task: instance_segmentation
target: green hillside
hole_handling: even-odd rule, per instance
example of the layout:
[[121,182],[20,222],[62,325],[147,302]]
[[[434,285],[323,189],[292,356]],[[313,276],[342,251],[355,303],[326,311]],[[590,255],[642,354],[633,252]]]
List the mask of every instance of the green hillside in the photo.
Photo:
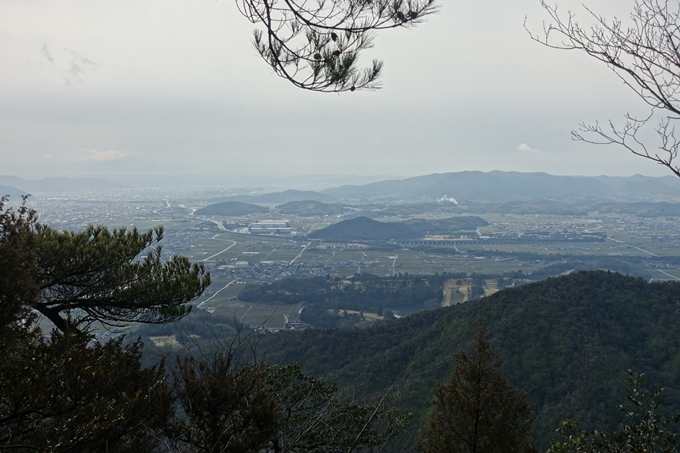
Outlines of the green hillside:
[[342,221],[328,226],[322,229],[311,232],[308,237],[312,239],[319,239],[329,241],[345,242],[358,241],[375,241],[396,240],[412,238],[417,236],[410,228],[403,223],[393,222],[379,222],[366,217],[359,217]]
[[646,373],[648,388],[664,387],[664,408],[680,411],[680,284],[668,282],[656,283],[602,271],[576,273],[516,288],[507,289],[477,301],[420,313],[365,329],[312,329],[300,332],[282,332],[262,338],[258,346],[271,363],[300,361],[306,372],[335,381],[364,395],[378,395],[397,379],[408,382],[402,402],[414,415],[413,426],[422,428],[430,407],[431,393],[436,381],[446,379],[454,367],[453,356],[458,349],[467,345],[480,321],[488,330],[488,336],[505,362],[502,369],[512,384],[525,390],[535,408],[534,435],[544,448],[562,419],[571,418],[582,420],[585,427],[613,428],[619,421],[616,407],[620,402],[627,368]]
[[208,216],[212,215],[227,216],[240,216],[264,213],[269,212],[269,209],[257,205],[234,201],[213,204],[197,210],[195,214]]
[[364,216],[342,221],[319,230],[314,231],[308,235],[309,238],[330,241],[346,242],[357,241],[380,241],[409,239],[422,237],[427,234],[450,234],[462,231],[473,231],[479,227],[489,225],[486,221],[479,217],[473,216],[466,216],[462,217],[453,217],[446,219],[412,219],[402,222],[380,222]]

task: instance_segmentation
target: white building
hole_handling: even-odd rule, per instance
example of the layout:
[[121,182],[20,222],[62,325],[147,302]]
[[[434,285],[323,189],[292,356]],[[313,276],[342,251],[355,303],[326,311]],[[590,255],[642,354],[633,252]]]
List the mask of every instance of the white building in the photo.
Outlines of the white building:
[[287,235],[289,236],[293,234],[289,221],[285,220],[277,221],[264,220],[249,224],[249,231],[251,234],[266,235]]

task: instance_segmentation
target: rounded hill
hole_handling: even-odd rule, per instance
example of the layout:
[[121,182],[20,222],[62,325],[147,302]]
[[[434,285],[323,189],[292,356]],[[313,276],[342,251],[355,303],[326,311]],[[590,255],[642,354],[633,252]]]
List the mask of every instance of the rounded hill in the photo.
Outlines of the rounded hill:
[[313,239],[319,239],[332,242],[371,241],[399,240],[403,239],[414,238],[414,232],[403,223],[391,222],[380,222],[363,216],[352,219],[344,220],[335,224],[330,225],[322,229],[314,231],[306,237]]
[[218,203],[207,206],[196,211],[195,214],[208,216],[212,215],[229,216],[240,216],[258,214],[263,214],[269,212],[269,209],[257,205],[234,201],[230,201],[228,202]]
[[380,222],[364,216],[341,221],[310,233],[307,237],[311,239],[340,242],[365,241],[378,241],[401,240],[420,238],[427,234],[451,234],[463,231],[473,231],[479,227],[489,225],[484,219],[474,216],[453,217],[446,219],[437,219],[433,220],[416,218],[401,222]]

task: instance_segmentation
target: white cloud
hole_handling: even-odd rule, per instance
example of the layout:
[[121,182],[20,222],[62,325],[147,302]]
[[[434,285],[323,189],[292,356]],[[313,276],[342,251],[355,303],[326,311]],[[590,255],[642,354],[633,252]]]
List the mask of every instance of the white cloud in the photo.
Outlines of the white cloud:
[[79,157],[81,161],[96,161],[100,162],[120,160],[124,159],[129,155],[125,152],[113,150],[103,151],[99,151],[95,149],[84,149],[80,151]]
[[540,150],[530,147],[529,145],[525,143],[521,143],[515,148],[518,150],[523,152],[536,153],[540,152]]

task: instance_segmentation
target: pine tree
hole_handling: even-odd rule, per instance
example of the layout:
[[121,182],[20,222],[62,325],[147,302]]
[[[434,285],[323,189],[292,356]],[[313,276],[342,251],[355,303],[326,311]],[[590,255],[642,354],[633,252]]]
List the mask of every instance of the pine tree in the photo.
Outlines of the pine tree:
[[537,451],[529,436],[532,421],[531,408],[526,401],[526,396],[508,384],[500,371],[502,363],[486,338],[484,329],[480,325],[468,353],[460,349],[456,355],[457,366],[446,384],[437,383],[434,392],[434,412],[430,420],[429,429],[416,447],[421,453],[452,453],[533,452]]

